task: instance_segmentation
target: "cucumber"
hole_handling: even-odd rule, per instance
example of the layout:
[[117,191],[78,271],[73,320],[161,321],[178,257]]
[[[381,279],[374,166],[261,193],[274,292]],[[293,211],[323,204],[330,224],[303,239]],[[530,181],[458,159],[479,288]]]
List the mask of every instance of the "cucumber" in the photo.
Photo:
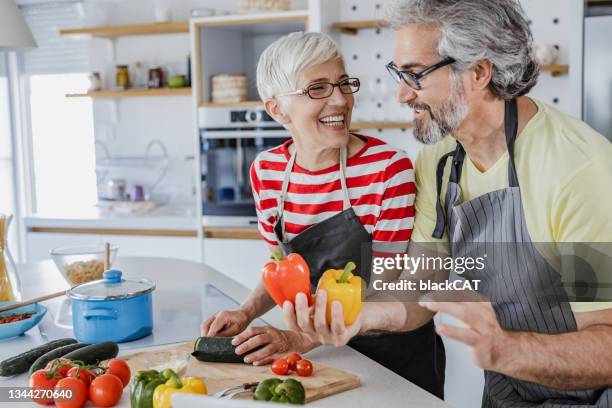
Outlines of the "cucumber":
[[63,356],[63,357],[74,361],[80,361],[87,365],[96,364],[102,361],[114,358],[118,355],[119,349],[117,344],[113,342],[102,342],[78,349]]
[[27,372],[30,367],[38,358],[47,353],[60,347],[76,343],[78,342],[74,339],[70,338],[61,339],[52,341],[0,362],[0,376],[11,376]]
[[75,343],[60,347],[48,352],[41,356],[30,366],[29,373],[30,377],[35,371],[45,368],[48,363],[52,360],[62,357],[71,352],[78,349],[88,346],[88,344],[80,343]]
[[207,362],[238,363],[244,363],[243,356],[240,356],[235,353],[236,346],[231,345],[232,337],[199,337],[194,344],[194,351],[192,354],[197,360]]

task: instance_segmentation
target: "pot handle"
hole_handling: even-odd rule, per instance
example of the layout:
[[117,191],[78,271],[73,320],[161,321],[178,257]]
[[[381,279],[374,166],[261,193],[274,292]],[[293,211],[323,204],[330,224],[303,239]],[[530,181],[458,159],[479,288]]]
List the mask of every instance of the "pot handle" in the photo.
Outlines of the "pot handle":
[[117,312],[113,309],[97,308],[95,309],[90,309],[83,312],[83,317],[88,320],[93,319],[117,320]]

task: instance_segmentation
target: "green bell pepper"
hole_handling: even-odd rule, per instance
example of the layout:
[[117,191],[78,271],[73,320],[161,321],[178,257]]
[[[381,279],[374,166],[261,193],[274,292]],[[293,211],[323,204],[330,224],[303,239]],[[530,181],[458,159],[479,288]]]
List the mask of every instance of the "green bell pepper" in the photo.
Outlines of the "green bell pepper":
[[139,371],[134,378],[131,389],[130,401],[131,403],[131,408],[153,408],[153,397],[155,389],[158,385],[164,384],[167,380],[162,374],[155,370],[149,370],[147,371]]

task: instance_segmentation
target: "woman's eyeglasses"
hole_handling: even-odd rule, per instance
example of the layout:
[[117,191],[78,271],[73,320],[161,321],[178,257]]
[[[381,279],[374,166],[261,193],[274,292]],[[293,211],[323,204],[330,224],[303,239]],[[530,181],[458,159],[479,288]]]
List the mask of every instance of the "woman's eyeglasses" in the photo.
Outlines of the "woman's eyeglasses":
[[422,88],[420,82],[422,78],[438,69],[457,61],[451,57],[447,57],[439,62],[426,68],[420,72],[416,73],[409,71],[402,70],[398,67],[393,62],[389,62],[386,66],[387,70],[398,84],[402,81],[415,90],[421,90]]
[[336,83],[324,82],[319,82],[312,84],[305,88],[290,92],[279,94],[275,96],[286,96],[295,95],[302,96],[307,95],[312,99],[322,99],[332,96],[335,87],[339,87],[341,94],[353,94],[359,91],[360,87],[360,82],[358,78],[346,78]]

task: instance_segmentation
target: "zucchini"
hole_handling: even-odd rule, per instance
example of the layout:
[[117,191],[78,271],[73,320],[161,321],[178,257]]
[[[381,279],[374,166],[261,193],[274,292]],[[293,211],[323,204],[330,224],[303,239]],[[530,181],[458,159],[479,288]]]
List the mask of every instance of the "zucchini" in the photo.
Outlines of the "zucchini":
[[87,365],[96,364],[102,361],[114,358],[118,355],[119,349],[117,344],[113,342],[103,342],[101,343],[93,344],[76,350],[65,355],[62,357],[75,361],[80,361]]
[[75,343],[73,344],[65,345],[48,352],[41,356],[30,366],[29,373],[30,377],[36,370],[44,369],[49,362],[55,359],[63,357],[67,354],[75,350],[88,346],[88,344],[80,343]]
[[192,354],[197,360],[207,362],[238,363],[244,363],[243,356],[237,355],[235,352],[236,346],[231,345],[232,337],[199,337],[194,344],[194,351]]
[[78,342],[74,339],[70,338],[61,339],[52,341],[0,362],[0,376],[12,376],[27,372],[30,367],[38,358],[47,353],[60,347],[76,343]]

